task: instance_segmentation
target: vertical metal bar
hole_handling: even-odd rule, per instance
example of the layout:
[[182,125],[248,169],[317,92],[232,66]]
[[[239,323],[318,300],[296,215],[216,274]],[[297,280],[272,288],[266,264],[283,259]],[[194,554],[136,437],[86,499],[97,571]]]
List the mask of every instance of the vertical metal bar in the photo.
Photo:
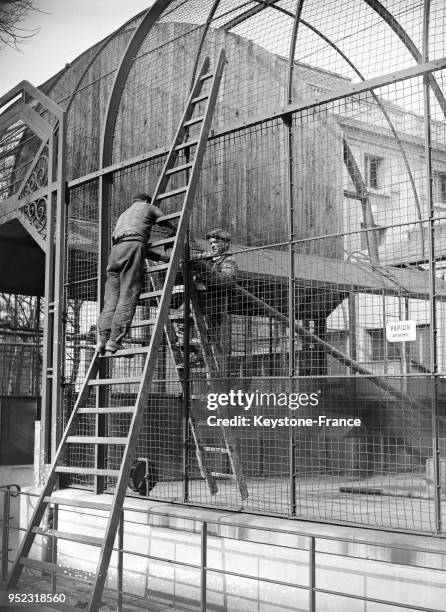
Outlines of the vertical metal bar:
[[[357,360],[357,325],[356,302],[356,297],[352,286],[348,296],[348,311],[349,341],[349,350],[348,354],[351,359],[355,361]],[[357,391],[357,385],[356,376],[353,372],[353,376],[350,378],[351,382],[351,387],[352,397],[356,399]]]
[[54,139],[49,136],[48,145],[48,181],[47,204],[47,226],[45,258],[44,317],[44,327],[42,357],[42,383],[41,438],[40,446],[41,450],[40,475],[45,473],[44,464],[51,462],[51,420],[52,392],[53,388],[51,379],[53,358],[52,354],[53,340],[53,314],[51,305],[53,301],[54,289],[54,215],[50,177],[52,177],[53,160],[56,154],[54,150]]
[[190,228],[187,231],[187,237],[184,248],[183,282],[184,290],[184,296],[183,323],[184,327],[183,340],[183,359],[184,367],[182,376],[184,377],[183,386],[183,451],[182,457],[183,465],[183,499],[186,503],[189,499],[189,484],[190,430],[189,426],[190,410],[190,358],[190,285],[191,281],[190,274]]
[[316,612],[316,545],[316,539],[311,537],[310,538],[310,542],[308,548],[308,612]]
[[[98,283],[97,287],[98,297],[98,313],[101,311],[104,303],[104,298],[106,275],[106,271],[110,246],[110,212],[112,197],[112,179],[111,175],[101,176],[99,183],[99,240],[98,263]],[[95,467],[101,469],[105,468],[106,460],[106,445],[95,445]],[[105,407],[107,404],[107,398],[108,394],[106,388],[99,386],[96,392],[96,407]],[[95,431],[97,435],[105,435],[106,429],[105,421],[106,417],[102,414],[95,415]],[[94,486],[96,494],[100,494],[104,491],[105,485],[105,478],[102,476],[94,476]],[[106,378],[106,368],[111,366],[107,365],[105,360],[100,360],[99,367],[99,377]]]
[[33,392],[37,399],[38,404],[37,409],[37,417],[40,421],[40,406],[39,402],[41,395],[39,387],[39,383],[41,375],[40,354],[40,334],[41,330],[40,326],[41,322],[40,319],[41,301],[41,297],[37,296],[36,302],[36,306],[35,335],[35,376]]
[[[432,427],[432,440],[434,483],[434,511],[435,531],[440,534],[442,527],[441,503],[440,464],[440,453],[438,436],[437,387],[438,364],[437,359],[437,328],[436,305],[435,249],[433,193],[432,168],[431,116],[430,99],[430,77],[427,73],[423,78],[423,88],[425,123],[426,186],[427,190],[428,218],[429,229],[428,234],[429,280],[430,304],[430,347],[431,369],[431,395]],[[430,0],[424,0],[423,21],[423,61],[429,61],[429,34]]]
[[8,572],[8,563],[9,543],[10,521],[10,505],[11,495],[9,489],[2,490],[3,496],[3,516],[2,539],[2,580],[6,580]]
[[388,346],[387,347],[386,328],[386,311],[385,292],[384,288],[381,293],[382,304],[383,336],[383,348],[384,354],[383,352],[384,368],[384,375],[388,375],[388,356],[387,352]]
[[[294,216],[294,159],[293,155],[294,147],[294,138],[292,120],[292,115],[283,117],[287,132],[288,182],[288,198],[289,204],[288,213],[289,235],[289,267],[288,290],[288,318],[291,323],[288,328],[289,332],[289,361],[288,365],[289,385],[289,392],[293,392],[293,384],[296,373],[295,355],[296,341],[295,319],[294,278],[295,273],[294,242],[295,236],[294,227],[295,223]],[[292,31],[289,55],[288,76],[286,100],[286,104],[290,104],[292,100],[292,95],[296,41],[304,0],[298,0]],[[296,470],[295,465],[295,444],[293,428],[289,427],[289,492],[290,514],[294,517],[296,510],[296,502],[295,479]]]
[[[57,538],[53,535],[51,538],[51,563],[57,566]],[[57,504],[55,504],[53,510],[52,517],[52,521],[51,525],[52,529],[57,530],[58,528],[58,519],[59,509]],[[51,593],[54,595],[57,591],[57,574],[53,572],[51,575]]]
[[201,612],[206,612],[207,606],[207,523],[203,521],[202,525],[201,536],[201,562],[200,566],[201,570],[201,579],[200,581],[201,589],[200,608]]
[[65,238],[66,202],[65,191],[66,187],[65,180],[66,138],[66,118],[65,113],[61,112],[58,123],[56,138],[57,156],[54,160],[54,176],[57,188],[52,196],[55,202],[55,218],[54,239],[55,243],[54,262],[54,303],[53,324],[54,328],[52,358],[53,377],[52,382],[53,389],[52,394],[52,433],[51,456],[55,456],[63,425],[58,413],[63,404],[63,386],[64,344],[63,323],[65,314],[64,297],[65,255]]
[[118,531],[118,547],[117,570],[117,608],[118,612],[122,612],[123,594],[123,574],[124,542],[124,510],[122,510],[120,516],[119,526]]
[[309,612],[316,612],[316,590],[315,592],[316,584],[316,566],[315,543],[315,538],[310,536],[309,549],[309,560],[308,564],[309,570],[309,599],[308,608]]

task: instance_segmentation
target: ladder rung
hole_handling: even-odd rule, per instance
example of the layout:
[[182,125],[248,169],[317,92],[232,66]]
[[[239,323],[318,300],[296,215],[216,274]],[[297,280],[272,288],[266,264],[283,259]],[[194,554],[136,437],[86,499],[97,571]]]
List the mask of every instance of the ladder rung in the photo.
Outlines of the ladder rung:
[[177,211],[157,218],[157,223],[161,223],[165,221],[177,218],[181,216],[181,211]]
[[[93,379],[88,382],[89,385],[94,386],[106,385],[129,384],[141,383],[141,377],[126,377],[128,378],[110,379]],[[113,356],[117,356],[116,354]]]
[[185,127],[191,126],[203,121],[204,117],[205,116],[201,115],[191,119],[185,122],[183,125]]
[[191,102],[193,104],[198,104],[198,103],[208,99],[209,95],[206,93],[204,94],[199,95],[201,96],[197,96],[197,97],[192,99]]
[[228,472],[222,472],[224,473],[216,472],[213,471],[211,472],[212,476],[216,477],[231,478],[235,478],[233,474]]
[[143,354],[149,352],[149,346],[132,348],[123,349],[119,350],[114,353],[107,353],[99,357],[103,358],[108,358],[126,356],[135,356],[138,354]]
[[53,536],[65,540],[95,546],[102,546],[103,542],[102,538],[96,537],[80,534],[65,532],[57,530],[50,529],[46,529],[39,527],[34,527],[33,532],[39,535],[48,536]]
[[[166,171],[166,175],[171,175],[192,168],[193,164],[191,163],[187,163],[179,166],[174,167]],[[158,220],[158,221],[162,218],[159,218]]]
[[87,501],[60,498],[51,496],[43,498],[45,503],[51,503],[62,506],[62,505],[72,507],[101,510],[105,511],[109,511],[111,508],[111,504],[107,504],[103,503]]
[[171,244],[175,241],[175,236],[160,240],[147,244],[148,248],[153,248],[164,245]]
[[224,447],[210,446],[203,446],[203,449],[207,452],[218,452],[224,454],[229,454],[228,450]]
[[158,194],[156,199],[159,200],[165,199],[179,195],[186,192],[188,189],[188,185],[186,185],[179,188],[165,192],[161,194]]
[[131,328],[135,328],[153,325],[155,323],[156,319],[152,318],[148,319],[145,319],[134,322],[132,322],[131,327]]
[[120,473],[119,470],[106,469],[94,468],[89,468],[61,466],[55,466],[55,472],[59,473],[63,473],[84,475],[103,476],[118,477]]
[[154,273],[163,271],[169,268],[170,263],[165,263],[163,264],[162,264],[154,266],[150,266],[147,271],[149,272],[147,273]]
[[66,438],[66,442],[72,444],[96,444],[119,445],[126,445],[128,439],[124,437],[115,437],[93,436],[69,436]]
[[200,77],[200,80],[203,81],[207,80],[213,77],[215,73],[209,72]]
[[191,146],[196,146],[194,145],[198,144],[198,139],[192,139],[190,140],[185,142],[175,147],[175,150],[179,150],[190,147]]
[[150,299],[152,298],[159,297],[163,294],[163,290],[155,290],[149,292],[141,293],[139,297],[140,300]]
[[122,414],[127,413],[132,414],[135,410],[134,405],[129,407],[94,407],[90,408],[86,407],[80,408],[77,411],[78,414]]
[[72,579],[87,582],[93,582],[96,576],[92,573],[72,568],[66,566],[62,566],[25,557],[22,557],[19,562],[22,565],[29,568],[44,572],[56,574],[62,574]]

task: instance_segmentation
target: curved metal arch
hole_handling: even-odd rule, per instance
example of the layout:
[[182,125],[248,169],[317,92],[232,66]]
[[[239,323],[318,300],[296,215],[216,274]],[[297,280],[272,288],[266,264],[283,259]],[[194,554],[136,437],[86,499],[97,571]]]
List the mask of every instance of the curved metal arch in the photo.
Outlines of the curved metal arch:
[[[379,14],[382,19],[386,22],[397,35],[409,51],[416,61],[418,63],[423,63],[423,58],[421,52],[401,25],[389,11],[377,0],[364,0],[365,3],[373,10]],[[445,117],[446,117],[446,100],[440,87],[433,74],[427,74],[429,83]]]
[[216,11],[221,1],[222,0],[215,0],[210,10],[206,21],[204,27],[199,43],[192,72],[190,84],[190,91],[194,84],[199,60],[204,43],[207,34]]
[[140,24],[135,31],[131,39],[123,56],[115,78],[109,98],[105,115],[105,119],[101,141],[101,152],[100,167],[103,168],[111,163],[113,137],[118,113],[119,105],[128,75],[132,66],[132,62],[135,57],[137,52],[148,33],[163,12],[174,0],[156,0],[154,4],[148,9]]
[[[343,159],[361,203],[363,213],[364,227],[373,229],[375,225],[372,211],[371,211],[367,189],[363,179],[346,139],[343,136]],[[302,9],[304,0],[299,0],[295,15],[293,15],[294,21],[292,37],[290,48],[287,89],[287,104],[291,104],[292,100],[292,90],[295,60],[294,60],[297,37],[297,33],[299,24],[308,25],[301,18]],[[289,214],[290,232],[290,241],[294,236],[294,222],[293,189],[294,182],[293,173],[293,161],[292,157],[293,137],[291,121],[288,121],[288,145],[290,188],[290,210]],[[376,240],[376,234],[367,232],[366,235],[368,247],[369,255],[372,260],[377,262],[379,261],[378,248]],[[316,30],[316,33],[322,37],[324,41],[334,46],[323,34]],[[347,57],[339,50],[336,48],[343,58],[349,61]],[[293,263],[291,258],[290,264],[292,269]]]
[[93,64],[112,39],[117,35],[134,20],[138,18],[142,13],[139,13],[126,22],[119,28],[109,35],[100,43],[99,42],[98,48],[82,72],[74,87],[67,104],[66,110],[67,114],[74,100],[74,98],[79,91],[80,86],[84,78]]
[[[384,116],[394,137],[403,159],[404,164],[409,177],[419,220],[422,220],[422,215],[420,203],[413,174],[405,151],[402,143],[390,117],[380,99],[371,89],[371,94]],[[305,20],[300,19],[300,23],[312,31],[338,53],[363,82],[366,80],[362,73],[341,49],[318,29]],[[274,9],[294,18],[294,14],[282,7],[274,5],[269,5]],[[360,195],[367,191],[364,183]],[[264,4],[264,0],[255,0],[258,2]],[[349,145],[344,140],[344,147]],[[424,252],[424,240],[422,246]]]

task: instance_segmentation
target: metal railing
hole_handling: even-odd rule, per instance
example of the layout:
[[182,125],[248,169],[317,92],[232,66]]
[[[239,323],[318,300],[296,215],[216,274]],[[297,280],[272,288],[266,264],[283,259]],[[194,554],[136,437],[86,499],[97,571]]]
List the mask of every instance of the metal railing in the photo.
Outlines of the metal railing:
[[[318,583],[318,555],[370,561],[386,565],[404,566],[446,573],[444,562],[441,558],[446,556],[446,550],[439,550],[438,546],[432,548],[428,546],[418,547],[402,541],[404,536],[399,535],[400,543],[381,542],[355,533],[349,536],[318,534],[310,531],[288,530],[280,528],[247,524],[238,521],[234,513],[234,520],[229,520],[226,512],[223,523],[219,518],[189,517],[152,509],[124,508],[121,514],[116,551],[116,589],[106,588],[107,599],[111,597],[118,611],[128,610],[129,600],[136,606],[138,601],[148,603],[145,597],[124,591],[125,554],[149,561],[197,571],[200,577],[198,585],[199,597],[195,602],[187,602],[201,612],[222,607],[208,602],[209,575],[218,575],[226,578],[230,577],[308,592],[308,612],[318,611],[317,595],[331,596],[393,607],[397,610],[415,610],[419,612],[442,612],[445,608],[433,608],[327,588]],[[210,539],[232,540],[287,550],[307,551],[307,582],[292,582],[270,577],[240,572],[210,565],[209,560]],[[124,547],[124,536],[126,528],[136,525],[173,530],[199,536],[199,563],[139,552]],[[3,499],[1,505],[3,509],[2,526],[3,533],[1,554],[2,564],[2,579],[6,578],[8,565],[12,562],[14,554],[10,544],[11,531],[24,532],[25,528],[12,524],[11,499],[17,497],[26,502],[26,498],[38,497],[36,493],[24,492],[16,485],[8,485],[0,488]],[[397,561],[380,558],[379,552],[375,553],[370,549],[362,553],[356,551],[362,546],[372,547],[376,551],[388,549],[396,552]],[[61,593],[66,586],[66,579],[58,583],[56,573],[52,573],[48,586],[52,594]],[[428,554],[438,556],[438,563],[418,565],[414,559],[414,554]],[[343,545],[341,553],[317,546],[324,543],[354,544],[353,550]],[[54,558],[57,554],[53,536],[49,536],[45,550]],[[281,538],[289,536],[290,544],[271,543],[269,535],[275,533]],[[125,518],[127,512],[148,517],[142,522]],[[157,521],[158,516],[181,522],[167,528],[165,522]],[[88,572],[79,570],[74,578],[84,582],[88,579]],[[406,563],[401,559],[403,551],[410,552],[411,561]],[[52,527],[57,530],[57,511],[53,515]],[[41,588],[41,576],[36,588]],[[294,541],[304,539],[304,543]],[[215,595],[215,585],[211,588]]]

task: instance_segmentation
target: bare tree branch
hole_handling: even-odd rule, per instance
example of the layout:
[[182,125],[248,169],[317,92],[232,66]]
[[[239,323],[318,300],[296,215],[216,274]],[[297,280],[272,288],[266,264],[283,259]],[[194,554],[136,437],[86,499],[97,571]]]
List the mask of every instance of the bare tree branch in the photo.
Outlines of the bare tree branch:
[[39,32],[40,28],[33,28],[31,29],[22,27],[23,22],[30,11],[34,11],[41,12],[34,5],[34,0],[0,0],[0,48],[7,46],[18,49],[19,45]]

